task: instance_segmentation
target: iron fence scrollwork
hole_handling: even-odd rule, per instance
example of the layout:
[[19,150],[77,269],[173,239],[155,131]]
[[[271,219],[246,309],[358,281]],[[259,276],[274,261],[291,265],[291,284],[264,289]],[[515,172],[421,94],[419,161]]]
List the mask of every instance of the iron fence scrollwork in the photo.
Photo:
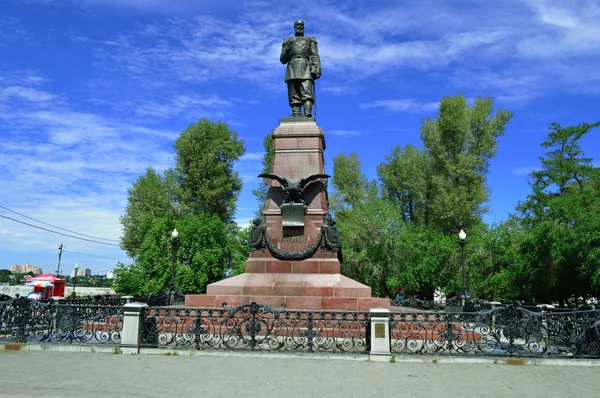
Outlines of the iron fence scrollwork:
[[123,325],[123,306],[71,305],[48,303],[22,297],[16,298],[0,302],[0,342],[16,342],[71,343],[110,344],[119,344],[121,340],[121,333]]
[[144,309],[144,346],[173,347],[200,349],[217,348],[235,350],[271,350],[316,352],[321,351],[347,353],[368,353],[368,312],[341,312],[280,310],[256,303],[252,303],[232,308],[185,308],[151,307]]
[[11,340],[17,342],[25,342],[31,339],[38,340],[42,340],[46,338],[48,334],[48,330],[51,330],[53,318],[51,311],[48,310],[48,305],[16,295],[18,296],[14,298],[0,303],[0,340]]
[[531,311],[521,307],[519,303],[476,312],[448,313],[428,312],[393,313],[390,317],[391,352],[399,354],[433,354],[494,356],[541,357],[600,357],[600,311],[585,311],[548,313]]

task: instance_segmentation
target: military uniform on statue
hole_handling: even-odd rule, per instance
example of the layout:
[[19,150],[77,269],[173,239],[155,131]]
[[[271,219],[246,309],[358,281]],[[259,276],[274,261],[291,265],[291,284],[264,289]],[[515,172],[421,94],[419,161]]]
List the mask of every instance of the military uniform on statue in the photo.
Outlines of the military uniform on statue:
[[321,66],[317,42],[315,38],[311,36],[304,36],[304,22],[299,20],[294,23],[295,36],[284,39],[280,58],[281,64],[287,64],[285,80],[288,86],[288,95],[289,103],[292,109],[292,114],[296,117],[301,116],[301,108],[303,105],[305,117],[312,117],[312,107],[315,102],[314,89],[314,81],[320,78],[321,74]]

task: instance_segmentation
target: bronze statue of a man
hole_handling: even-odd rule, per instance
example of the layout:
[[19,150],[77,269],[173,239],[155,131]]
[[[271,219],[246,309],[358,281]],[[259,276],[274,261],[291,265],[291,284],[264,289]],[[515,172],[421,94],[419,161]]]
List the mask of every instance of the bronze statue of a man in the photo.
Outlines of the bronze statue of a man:
[[321,75],[321,66],[317,42],[315,38],[311,36],[304,36],[304,23],[301,19],[294,23],[295,36],[284,39],[280,59],[281,63],[287,65],[285,80],[288,86],[288,93],[289,103],[292,109],[292,114],[296,117],[301,116],[301,108],[303,105],[305,117],[312,117],[312,106],[314,102],[313,88],[314,80],[319,79]]

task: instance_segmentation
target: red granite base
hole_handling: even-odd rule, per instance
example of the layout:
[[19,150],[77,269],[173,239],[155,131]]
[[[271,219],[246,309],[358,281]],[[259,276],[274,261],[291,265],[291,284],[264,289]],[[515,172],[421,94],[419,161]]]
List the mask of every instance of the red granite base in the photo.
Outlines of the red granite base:
[[340,274],[340,264],[334,253],[334,258],[313,258],[301,261],[283,261],[275,259],[271,257],[250,257],[246,262],[245,273],[269,273],[310,274]]
[[284,304],[287,309],[311,310],[345,310],[362,311],[375,307],[390,308],[389,299],[371,298],[371,288],[340,274],[320,274],[260,273],[245,273],[208,285],[206,295],[186,295],[185,305],[192,307],[221,307],[225,301],[228,307],[254,302],[267,305],[273,308],[281,308]]
[[206,294],[224,295],[267,296],[315,296],[340,298],[359,297],[371,297],[371,288],[344,276],[339,274],[299,274],[277,273],[245,273],[208,285]]
[[390,304],[389,299],[385,299],[368,297],[328,297],[314,296],[310,297],[300,296],[270,296],[234,295],[197,294],[193,295],[185,295],[185,307],[196,307],[215,308],[224,306],[227,307],[234,307],[254,302],[266,305],[275,309],[280,309],[284,308],[284,303],[286,309],[299,310],[319,310],[350,311],[368,311],[372,308],[377,307],[389,308]]

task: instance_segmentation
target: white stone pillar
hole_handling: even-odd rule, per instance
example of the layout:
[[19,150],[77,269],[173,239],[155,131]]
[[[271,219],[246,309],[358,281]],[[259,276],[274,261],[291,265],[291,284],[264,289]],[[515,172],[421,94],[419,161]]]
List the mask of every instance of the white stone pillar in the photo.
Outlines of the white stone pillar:
[[148,305],[144,303],[128,303],[124,305],[123,327],[120,347],[123,354],[139,353],[139,347],[141,346],[143,339],[143,311]]
[[390,345],[389,323],[390,313],[389,309],[387,309],[380,307],[375,307],[370,310],[371,327],[370,336],[370,361],[389,362],[391,358]]

